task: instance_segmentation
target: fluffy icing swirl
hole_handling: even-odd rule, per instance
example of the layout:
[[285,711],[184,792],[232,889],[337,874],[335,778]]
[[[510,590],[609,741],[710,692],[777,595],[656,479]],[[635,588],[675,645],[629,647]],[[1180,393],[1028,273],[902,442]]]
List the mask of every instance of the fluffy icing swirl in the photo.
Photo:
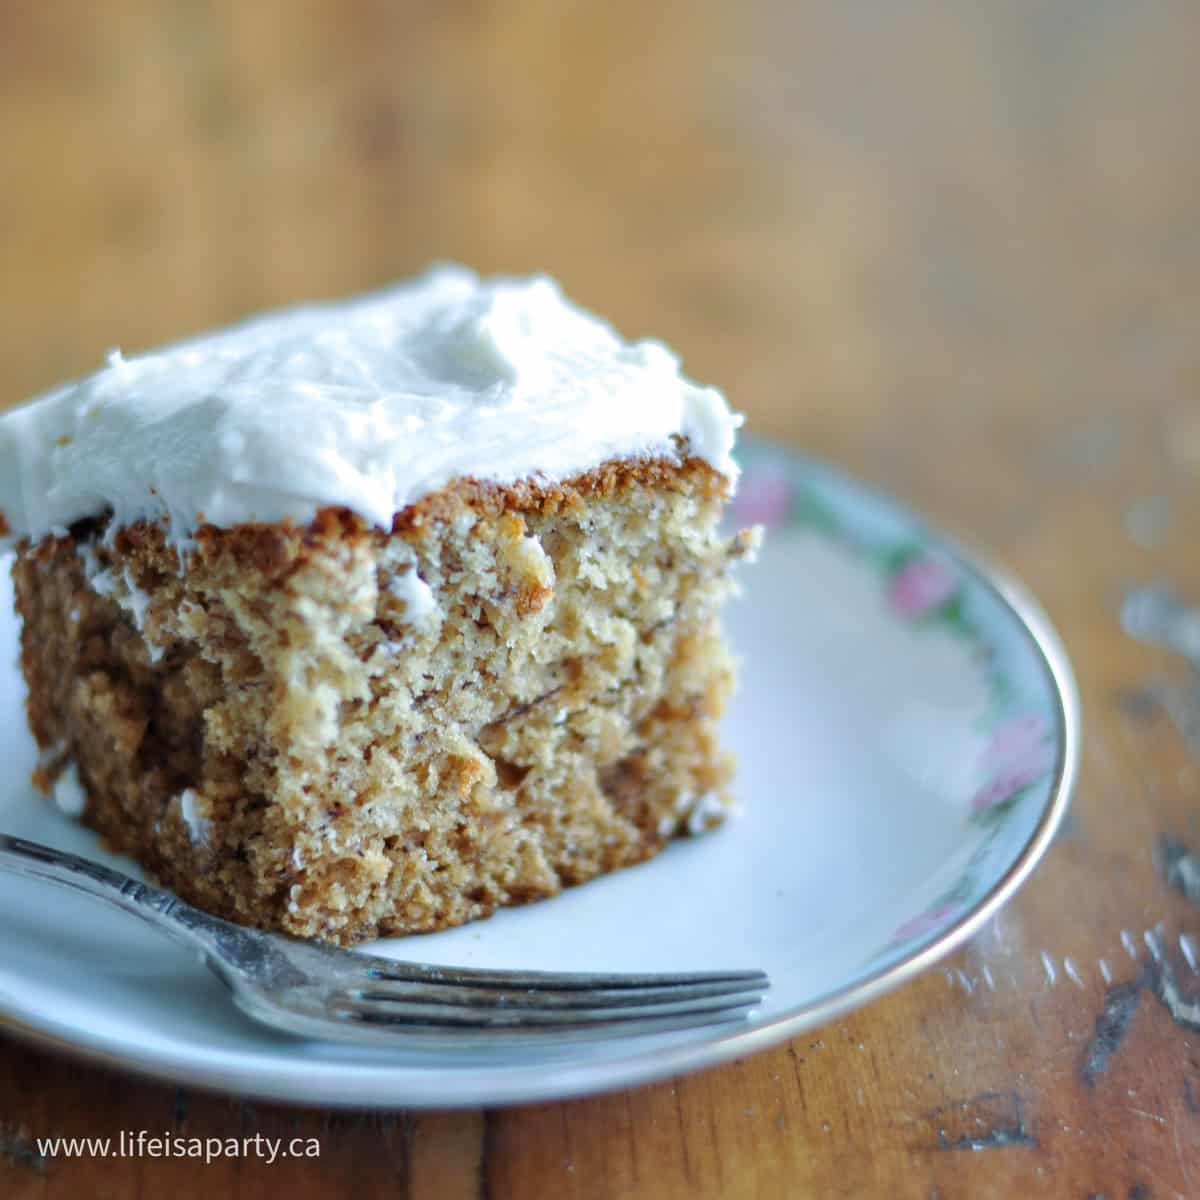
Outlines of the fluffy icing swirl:
[[681,375],[677,358],[659,342],[624,342],[609,325],[569,303],[548,278],[482,280],[462,267],[438,267],[413,281],[346,302],[284,310],[132,359],[114,351],[104,369],[0,416],[0,506],[13,536],[34,538],[111,509],[118,524],[166,517],[172,539],[187,539],[198,525],[310,520],[324,506],[343,506],[388,529],[394,513],[461,476],[508,484],[528,477],[558,482],[614,458],[675,454],[674,437],[733,481],[737,476],[731,453],[740,420],[717,390],[696,386]]

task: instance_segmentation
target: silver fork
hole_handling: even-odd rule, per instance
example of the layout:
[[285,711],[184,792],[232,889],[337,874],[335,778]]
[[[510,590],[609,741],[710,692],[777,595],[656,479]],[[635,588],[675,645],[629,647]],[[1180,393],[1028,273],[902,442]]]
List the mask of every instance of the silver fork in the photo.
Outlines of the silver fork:
[[0,870],[78,890],[137,916],[201,956],[231,990],[236,1006],[255,1020],[291,1034],[330,1041],[436,1049],[541,1044],[668,1032],[744,1019],[770,985],[762,971],[722,971],[680,974],[604,974],[460,969],[391,960],[238,926],[196,909],[170,894],[87,859],[0,833]]

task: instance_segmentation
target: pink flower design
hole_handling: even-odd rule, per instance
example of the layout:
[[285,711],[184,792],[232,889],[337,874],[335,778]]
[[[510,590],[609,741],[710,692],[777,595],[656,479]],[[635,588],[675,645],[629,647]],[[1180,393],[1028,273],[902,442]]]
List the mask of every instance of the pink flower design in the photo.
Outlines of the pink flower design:
[[1049,731],[1047,724],[1041,716],[1034,714],[1026,714],[1006,721],[994,731],[982,759],[984,767],[992,771],[1033,762],[1043,763],[1048,770],[1052,759],[1051,748],[1047,740]]
[[747,475],[740,483],[735,502],[735,513],[738,519],[749,524],[761,524],[770,529],[776,529],[786,524],[793,500],[793,488],[785,477],[769,473]]
[[958,582],[950,567],[941,559],[928,555],[923,555],[909,561],[891,579],[888,590],[888,602],[894,612],[906,619],[916,619],[940,608],[948,602],[957,590]]
[[1036,715],[1025,715],[1008,721],[995,731],[982,756],[982,764],[990,779],[976,793],[971,804],[972,811],[981,812],[1004,803],[1046,774],[1054,764],[1054,747],[1048,739],[1048,729],[1044,720]]
[[971,807],[974,812],[982,812],[1008,801],[1024,788],[1033,783],[1044,774],[1044,766],[1029,764],[1010,769],[997,775],[977,791],[972,800]]
[[897,928],[892,937],[892,943],[898,943],[933,932],[948,924],[957,911],[957,904],[942,904],[910,920]]

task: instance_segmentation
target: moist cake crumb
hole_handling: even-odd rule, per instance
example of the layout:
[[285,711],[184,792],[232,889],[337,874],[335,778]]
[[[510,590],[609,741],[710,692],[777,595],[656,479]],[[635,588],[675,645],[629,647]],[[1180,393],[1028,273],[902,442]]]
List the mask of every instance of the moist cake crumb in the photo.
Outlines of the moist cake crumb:
[[[162,480],[140,514],[114,489],[108,511],[59,512],[52,522],[25,511],[19,526],[0,525],[19,540],[13,566],[30,724],[41,751],[36,785],[191,903],[241,922],[344,944],[453,926],[647,859],[674,837],[713,828],[728,810],[732,760],[719,746],[717,724],[735,679],[717,613],[732,588],[731,567],[754,550],[756,533],[726,534],[719,525],[736,476],[708,444],[693,445],[681,419],[670,436],[553,477],[533,463],[514,479],[456,473],[395,509],[386,525],[350,503],[328,503],[265,520],[227,506],[223,525],[158,512]],[[454,333],[502,382],[482,381],[480,405],[496,402],[508,377],[479,336]],[[6,446],[0,417],[0,472],[33,469]]]

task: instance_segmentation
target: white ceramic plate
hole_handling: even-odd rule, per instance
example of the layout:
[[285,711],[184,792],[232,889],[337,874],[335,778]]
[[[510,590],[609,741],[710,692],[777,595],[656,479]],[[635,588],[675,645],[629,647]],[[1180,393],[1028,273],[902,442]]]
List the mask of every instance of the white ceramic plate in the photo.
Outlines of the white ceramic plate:
[[[953,549],[903,508],[833,471],[766,444],[747,445],[737,516],[770,528],[762,559],[744,572],[745,595],[731,606],[728,627],[744,662],[742,689],[727,720],[727,738],[741,759],[736,788],[746,812],[719,831],[674,845],[652,862],[460,930],[381,944],[394,956],[460,965],[579,970],[767,969],[774,983],[768,1001],[744,1027],[528,1051],[385,1052],[297,1042],[259,1029],[234,1011],[217,980],[191,957],[129,919],[47,885],[0,877],[0,1026],[44,1045],[162,1079],[288,1101],[359,1106],[443,1106],[498,1104],[555,1098],[634,1084],[737,1058],[821,1024],[914,976],[961,943],[1012,895],[1043,854],[1068,803],[1077,757],[1077,706],[1069,666],[1053,631],[1026,592]],[[0,588],[1,829],[133,869],[35,795],[27,782],[35,757],[21,714],[22,688],[14,662],[17,633],[7,581]]]

